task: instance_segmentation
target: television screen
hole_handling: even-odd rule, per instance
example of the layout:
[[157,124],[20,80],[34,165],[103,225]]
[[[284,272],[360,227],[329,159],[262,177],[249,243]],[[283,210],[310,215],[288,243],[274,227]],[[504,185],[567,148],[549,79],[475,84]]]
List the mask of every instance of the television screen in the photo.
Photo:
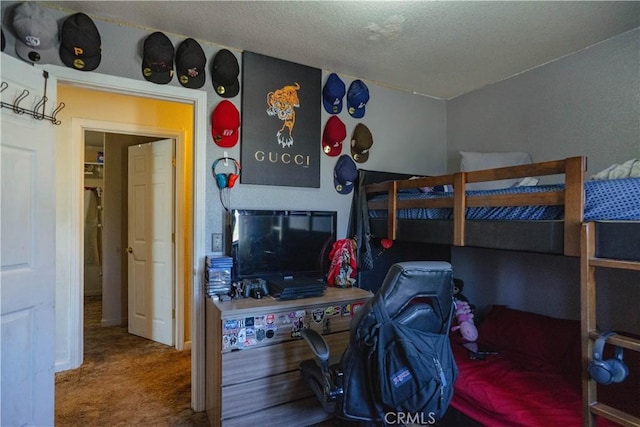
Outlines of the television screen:
[[234,280],[249,278],[287,277],[302,276],[321,278],[326,274],[329,266],[328,255],[336,239],[337,213],[325,211],[245,210],[236,209],[231,211],[230,225],[231,255],[233,259],[233,272]]

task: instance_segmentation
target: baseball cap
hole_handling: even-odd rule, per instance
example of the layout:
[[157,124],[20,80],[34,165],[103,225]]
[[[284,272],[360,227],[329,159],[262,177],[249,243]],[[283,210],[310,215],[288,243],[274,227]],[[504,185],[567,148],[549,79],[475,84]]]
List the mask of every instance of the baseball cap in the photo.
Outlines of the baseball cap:
[[331,116],[327,121],[323,133],[322,142],[323,152],[328,155],[333,157],[339,155],[342,150],[342,143],[346,136],[346,128],[343,122],[339,118],[338,116]]
[[142,73],[146,80],[159,84],[166,84],[170,82],[173,76],[174,48],[168,37],[163,32],[154,32],[144,40],[143,50]]
[[239,92],[240,87],[238,77],[240,71],[237,59],[233,53],[226,49],[222,49],[215,55],[212,66],[212,80],[213,86],[217,94],[224,98],[231,98],[236,96]]
[[76,13],[67,18],[64,22],[61,29],[60,58],[65,65],[72,68],[84,71],[91,71],[97,68],[101,60],[101,37],[92,19],[84,13]]
[[350,115],[355,118],[360,118],[364,117],[366,104],[369,100],[369,91],[365,83],[360,80],[354,80],[350,85],[347,94],[347,107]]
[[234,104],[227,100],[223,100],[215,108],[212,115],[212,136],[215,143],[220,147],[229,148],[234,146],[238,141],[238,129],[240,126],[240,116],[238,111]]
[[369,151],[373,143],[372,135],[369,129],[363,123],[358,123],[354,130],[351,141],[351,152],[353,159],[357,162],[362,163],[367,161],[369,157]]
[[56,21],[48,11],[40,6],[35,2],[28,1],[22,3],[15,8],[12,24],[17,37],[15,46],[17,55],[25,61],[36,63],[53,63],[57,61],[59,41],[58,36],[58,26]]
[[175,61],[178,80],[182,86],[195,89],[201,88],[204,84],[206,79],[206,70],[205,72],[206,57],[202,48],[198,42],[192,38],[186,38],[179,46],[176,52],[176,57]]
[[338,114],[342,111],[343,98],[346,92],[346,88],[344,83],[336,73],[331,73],[328,77],[323,89],[323,104],[326,111],[330,114]]
[[347,194],[352,191],[358,175],[357,167],[349,155],[343,155],[339,157],[334,169],[334,186],[337,192],[341,194]]

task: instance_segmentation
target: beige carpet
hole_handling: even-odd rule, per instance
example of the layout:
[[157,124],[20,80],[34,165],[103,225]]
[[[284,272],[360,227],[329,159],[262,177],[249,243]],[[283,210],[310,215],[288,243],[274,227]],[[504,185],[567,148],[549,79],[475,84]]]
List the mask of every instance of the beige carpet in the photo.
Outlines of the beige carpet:
[[195,413],[190,409],[191,389],[190,373],[191,369],[191,351],[180,352],[171,347],[128,334],[126,327],[100,327],[101,302],[99,297],[87,297],[85,304],[85,343],[84,362],[80,368],[56,374],[55,403],[55,426],[208,426],[205,412]]

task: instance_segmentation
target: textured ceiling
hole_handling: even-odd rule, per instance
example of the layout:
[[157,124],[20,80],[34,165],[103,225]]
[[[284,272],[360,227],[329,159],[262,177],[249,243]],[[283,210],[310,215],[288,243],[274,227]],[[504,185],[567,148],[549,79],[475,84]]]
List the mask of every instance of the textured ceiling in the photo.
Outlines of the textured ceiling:
[[640,2],[605,1],[522,1],[419,1],[185,1],[68,1],[46,3],[70,12],[82,11],[96,19],[102,18],[125,24],[208,41],[238,51],[246,50],[370,81],[382,85],[443,99],[449,99],[520,73],[640,26]]

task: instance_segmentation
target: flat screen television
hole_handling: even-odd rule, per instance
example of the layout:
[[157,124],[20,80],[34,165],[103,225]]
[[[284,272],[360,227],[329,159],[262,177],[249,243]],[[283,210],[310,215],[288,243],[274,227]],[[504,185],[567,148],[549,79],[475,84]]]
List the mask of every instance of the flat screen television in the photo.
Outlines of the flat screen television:
[[233,262],[233,280],[261,277],[265,279],[278,277],[287,278],[303,277],[324,278],[328,270],[329,262],[328,255],[336,239],[337,213],[329,211],[258,210],[234,209],[230,212],[230,233],[231,255]]

